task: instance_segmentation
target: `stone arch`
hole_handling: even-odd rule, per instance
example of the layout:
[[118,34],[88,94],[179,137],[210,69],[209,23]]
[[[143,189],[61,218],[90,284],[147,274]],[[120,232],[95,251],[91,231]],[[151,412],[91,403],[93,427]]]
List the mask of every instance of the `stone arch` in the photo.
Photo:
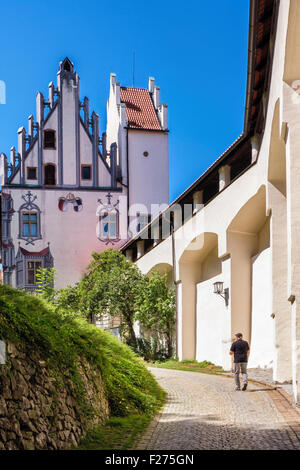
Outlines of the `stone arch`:
[[163,275],[167,274],[168,278],[168,282],[170,286],[173,286],[174,282],[173,270],[173,266],[167,263],[160,263],[155,265],[149,270],[150,271],[146,274],[149,276],[155,271],[157,271],[160,273],[159,274]]
[[268,169],[268,181],[276,188],[286,197],[286,162],[285,141],[281,138],[280,123],[280,100],[278,99],[275,105],[272,124],[269,154]]
[[[233,339],[235,332],[241,331],[247,341],[252,342],[254,352],[251,356],[252,366],[270,366],[273,356],[273,340],[269,334],[270,342],[264,340],[266,327],[272,329],[271,308],[270,304],[271,278],[270,222],[266,209],[266,189],[263,184],[257,192],[237,213],[227,228],[227,248],[230,255],[230,270],[231,284],[230,288],[231,316],[231,334]],[[265,361],[262,365],[253,363],[255,355]]]
[[199,340],[197,325],[197,318],[199,314],[199,307],[201,310],[201,302],[205,303],[205,299],[199,299],[199,284],[207,282],[211,287],[211,294],[213,297],[213,279],[222,272],[221,262],[218,257],[218,236],[214,233],[207,232],[201,234],[193,239],[183,252],[179,260],[179,272],[180,284],[178,292],[178,354],[180,359],[195,359],[197,356],[197,344]]

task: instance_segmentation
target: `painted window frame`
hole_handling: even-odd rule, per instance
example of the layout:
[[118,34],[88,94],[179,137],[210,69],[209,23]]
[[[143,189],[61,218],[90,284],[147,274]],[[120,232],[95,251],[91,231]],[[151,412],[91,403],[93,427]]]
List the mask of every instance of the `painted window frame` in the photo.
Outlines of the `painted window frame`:
[[[30,180],[34,180],[34,181],[38,179],[37,174],[37,167],[27,167],[27,179]],[[31,170],[35,170],[35,178],[33,178],[29,177],[29,173]]]
[[[57,168],[55,163],[45,163],[43,166],[43,172],[44,182],[44,186],[51,187],[55,187],[57,184]],[[49,167],[53,167],[54,169],[54,184],[52,184],[46,183],[46,168]]]
[[[33,245],[35,241],[42,239],[41,230],[41,212],[39,208],[34,203],[32,208],[30,208],[26,207],[26,203],[20,207],[19,212],[19,230],[18,239],[20,239],[26,241],[26,245],[31,244]],[[37,225],[37,232],[36,236],[27,235],[29,236],[24,235],[23,228],[23,213],[36,213],[37,217],[37,221],[36,219]]]
[[[22,220],[21,222],[22,226],[21,228],[22,232],[22,236],[25,238],[36,238],[38,233],[38,215],[36,211],[29,211],[31,210],[25,211],[24,209],[21,214]],[[37,234],[33,235],[31,232],[31,226],[35,226],[36,227],[35,232]],[[25,230],[24,229],[27,224],[28,226],[28,235],[24,234]],[[36,216],[35,220],[30,219],[32,216]],[[28,216],[28,220],[25,220],[25,216]]]
[[[25,273],[26,285],[32,287],[36,287],[37,285],[37,281],[36,276],[38,268],[39,269],[43,269],[43,263],[42,259],[34,259],[26,258],[25,263]],[[32,269],[29,270],[29,266],[28,268],[29,263],[34,263],[34,265],[38,263],[39,263],[40,266],[37,268],[34,267],[33,271],[34,275],[33,273],[34,279],[33,277],[34,282],[32,283],[29,282],[29,271],[32,271]]]
[[27,255],[23,254],[19,251],[16,257],[15,263],[16,267],[16,287],[19,288],[31,291],[35,291],[37,287],[37,284],[28,284],[27,262],[41,262],[41,269],[49,269],[53,268],[54,264],[54,260],[52,255],[50,251],[45,255],[41,255],[29,254]]
[[[56,150],[56,130],[52,129],[44,129],[43,132],[43,149],[46,150]],[[45,135],[50,132],[54,134],[54,145],[53,147],[45,146],[45,142],[46,140]]]
[[[99,239],[103,241],[109,242],[110,241],[115,241],[119,240],[119,211],[115,208],[111,210],[106,209],[100,214],[99,219],[100,226],[99,227]],[[112,214],[114,215],[116,220],[115,223],[115,236],[110,236],[110,229],[108,229],[108,236],[104,236],[104,232],[103,227],[104,223],[103,221],[104,217],[111,214]]]
[[[81,164],[81,180],[86,181],[91,181],[92,179],[92,165],[90,164]],[[83,176],[83,172],[85,168],[89,168],[90,170],[90,177],[88,178],[84,178]]]

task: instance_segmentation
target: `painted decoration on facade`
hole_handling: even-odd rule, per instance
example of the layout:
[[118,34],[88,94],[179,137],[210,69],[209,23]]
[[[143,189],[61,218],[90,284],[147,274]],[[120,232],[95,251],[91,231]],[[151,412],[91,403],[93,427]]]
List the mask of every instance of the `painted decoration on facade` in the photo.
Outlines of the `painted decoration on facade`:
[[15,253],[12,235],[11,232],[11,224],[12,218],[15,212],[13,205],[13,200],[10,194],[2,192],[2,199],[1,197],[2,205],[2,223],[0,226],[2,229],[1,237],[2,241],[1,245],[2,257],[3,281],[7,284],[11,284],[11,278],[15,265]]
[[76,197],[71,193],[67,193],[69,194],[65,197],[60,197],[58,203],[58,207],[62,212],[66,212],[68,208],[69,204],[72,204],[75,212],[80,212],[83,208],[82,198]]
[[101,199],[97,199],[100,205],[97,210],[97,235],[98,239],[106,244],[114,244],[120,241],[119,234],[119,211],[118,209],[119,201],[118,199],[114,205],[111,201],[113,197],[110,191],[106,196],[108,202],[104,204]]
[[35,290],[37,286],[37,273],[39,269],[51,269],[54,264],[54,259],[50,251],[49,243],[47,247],[37,252],[29,251],[25,249],[20,246],[16,258],[16,287],[31,291]]
[[18,239],[22,239],[26,241],[26,245],[31,244],[33,245],[36,240],[42,239],[41,231],[40,208],[35,203],[37,196],[32,194],[30,190],[24,195],[22,195],[22,199],[24,200],[24,204],[21,205],[18,212],[19,214],[19,232]]

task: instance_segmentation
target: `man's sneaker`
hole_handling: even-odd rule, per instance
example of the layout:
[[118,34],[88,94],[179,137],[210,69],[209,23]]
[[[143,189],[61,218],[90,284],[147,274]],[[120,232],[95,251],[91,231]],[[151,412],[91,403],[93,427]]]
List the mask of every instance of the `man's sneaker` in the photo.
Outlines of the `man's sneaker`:
[[247,384],[244,384],[242,390],[243,391],[245,391],[247,388]]
[[240,391],[241,390],[240,387],[236,387],[235,389],[236,391]]

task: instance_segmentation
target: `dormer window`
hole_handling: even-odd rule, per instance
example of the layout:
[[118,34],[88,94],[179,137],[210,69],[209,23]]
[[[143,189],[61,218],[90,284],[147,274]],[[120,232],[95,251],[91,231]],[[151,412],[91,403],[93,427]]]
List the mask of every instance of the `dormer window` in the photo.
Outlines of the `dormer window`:
[[44,149],[55,149],[56,147],[56,132],[53,130],[49,130],[49,129],[44,131]]

